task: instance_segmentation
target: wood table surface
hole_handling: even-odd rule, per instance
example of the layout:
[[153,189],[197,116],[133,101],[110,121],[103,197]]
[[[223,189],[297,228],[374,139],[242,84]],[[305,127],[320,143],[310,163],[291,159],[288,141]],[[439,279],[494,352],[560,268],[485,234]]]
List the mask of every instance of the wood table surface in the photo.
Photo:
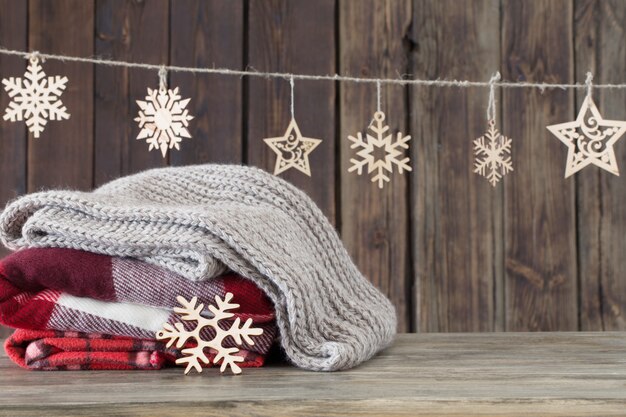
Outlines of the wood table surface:
[[259,369],[245,369],[241,376],[220,375],[217,369],[209,369],[203,373],[186,376],[177,368],[160,371],[140,371],[30,372],[18,368],[4,356],[0,357],[0,415],[5,416],[128,416],[224,416],[249,415],[293,416],[326,415],[339,416],[390,415],[394,416],[423,415],[451,416],[470,415],[512,416],[534,414],[543,416],[626,415],[626,332],[596,333],[399,334],[395,344],[370,361],[352,370],[332,373],[308,372],[284,365],[274,365]]

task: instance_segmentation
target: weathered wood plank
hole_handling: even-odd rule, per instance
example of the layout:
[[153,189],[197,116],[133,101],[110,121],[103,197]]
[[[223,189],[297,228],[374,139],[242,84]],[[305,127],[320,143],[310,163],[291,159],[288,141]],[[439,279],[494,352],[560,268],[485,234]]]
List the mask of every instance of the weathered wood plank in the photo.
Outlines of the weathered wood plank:
[[[335,0],[310,1],[306,0],[257,0],[249,2],[248,23],[248,65],[259,71],[276,71],[315,74],[335,73]],[[292,168],[279,175],[308,193],[333,223],[335,218],[335,88],[332,82],[306,81],[296,81],[295,86],[295,116],[303,136],[322,139],[322,143],[310,154],[311,178]],[[282,136],[287,129],[290,119],[289,105],[290,89],[288,80],[252,78],[248,79],[247,163],[274,172],[276,154],[263,142],[263,138]]]
[[[508,89],[503,92],[503,131],[514,138],[513,152],[516,171],[505,181],[506,286],[506,329],[511,330],[577,330],[577,287],[575,197],[575,180],[563,178],[567,151],[563,144],[546,130],[546,126],[570,120],[574,117],[572,90],[541,91],[526,89]],[[573,7],[570,1],[541,0],[530,3],[504,0],[502,4],[503,28],[503,79],[526,81],[573,82]]]
[[624,360],[626,333],[552,333],[438,334],[400,335],[394,345],[370,361],[352,370],[333,373],[311,372],[277,364],[257,369],[246,369],[240,376],[220,375],[218,369],[206,370],[203,374],[184,376],[180,368],[153,372],[28,372],[18,368],[5,358],[0,359],[0,416],[136,415],[141,416],[237,416],[241,415],[304,416],[317,415],[344,416],[380,415],[401,416],[427,415],[446,416],[473,415],[521,416],[529,414],[547,416],[622,415],[626,406],[626,364]]
[[[502,183],[494,188],[487,180],[473,173],[473,140],[482,135],[487,128],[486,109],[488,91],[483,89],[448,89],[417,87],[411,89],[412,106],[411,123],[414,138],[412,152],[414,170],[412,212],[413,221],[416,331],[490,331],[503,329],[503,287]],[[455,79],[488,80],[500,65],[499,0],[484,0],[467,2],[415,0],[411,38],[412,46],[412,73],[419,78],[434,79],[438,78]]]
[[[10,123],[1,121],[0,129],[0,211],[7,202],[26,191],[26,128],[22,122]],[[9,0],[0,0],[0,38],[4,47],[22,50],[26,50],[28,37],[27,28],[28,19],[27,12],[27,2],[14,3]],[[5,77],[13,76],[21,77],[27,65],[26,61],[16,57],[0,56],[0,73]],[[10,100],[2,87],[0,97],[0,111],[2,115]],[[6,255],[10,252],[0,244],[0,258]],[[0,326],[0,337],[8,334],[9,330]]]
[[[48,61],[43,64],[43,68],[47,75],[60,75],[67,76],[69,80],[61,99],[71,116],[69,120],[49,122],[40,137],[36,139],[30,133],[28,141],[28,191],[32,192],[43,188],[62,187],[67,188],[88,189],[92,187],[93,173],[92,155],[93,151],[93,66],[88,64],[66,63],[55,61]],[[53,2],[41,0],[29,0],[29,49],[43,52],[82,56],[89,56],[93,54],[94,10],[93,2],[78,0],[61,0]]]
[[[624,238],[626,234],[626,193],[622,177],[618,177],[595,167],[590,167],[577,174],[578,244],[580,271],[581,304],[580,309],[581,326],[583,330],[609,330],[626,329],[626,258],[626,243]],[[623,26],[626,16],[626,3],[622,1],[599,1],[580,0],[575,3],[575,32],[576,80],[583,82],[587,71],[593,71],[595,83],[622,83],[626,71],[626,51],[623,46],[626,41],[626,31]],[[594,90],[594,100],[605,119],[625,120],[626,93],[618,90]],[[620,169],[626,169],[626,139],[622,138],[614,147]],[[577,96],[577,110],[584,99],[585,92],[581,90]]]
[[[128,73],[127,69],[102,66],[95,66],[95,105],[94,184],[98,186],[121,175],[124,171],[123,167],[127,158],[125,151],[127,142],[131,140],[131,121]],[[96,54],[114,59],[130,59],[128,52],[130,45],[129,23],[126,16],[129,14],[130,2],[121,3],[108,0],[96,0],[96,27],[95,48]]]
[[[25,124],[21,122],[12,123],[0,121],[0,211],[7,202],[26,191],[26,146],[27,140]],[[27,49],[27,41],[28,37],[27,28],[28,17],[27,12],[27,2],[16,3],[9,0],[0,0],[0,37],[3,47],[21,50]],[[26,68],[26,61],[16,57],[0,56],[0,73],[4,77],[21,77]],[[3,87],[0,87],[0,114],[4,114],[10,100]],[[0,257],[5,256],[9,251],[0,245]]]
[[[163,158],[159,150],[148,151],[148,146],[145,142],[136,140],[139,129],[134,119],[138,111],[136,100],[145,98],[148,88],[158,88],[158,76],[156,72],[138,69],[115,68],[103,66],[96,66],[96,110],[95,133],[95,184],[99,185],[113,178],[150,168],[167,165],[167,159]],[[169,28],[169,0],[148,0],[142,1],[122,0],[97,0],[96,33],[95,49],[97,54],[116,59],[155,64],[168,64]]]
[[[183,140],[180,151],[172,151],[170,159],[171,165],[178,165],[213,162],[224,163],[242,163],[242,81],[240,77],[232,77],[171,73],[170,80],[172,87],[179,87],[183,97],[190,97],[191,101],[188,107],[195,118],[190,124],[191,140]],[[195,0],[178,0],[171,3],[170,61],[172,65],[206,67],[214,66],[235,69],[243,69],[244,25],[244,6],[242,1],[231,1],[211,0],[199,2]]]
[[[577,329],[625,329],[626,296],[622,237],[626,231],[625,197],[620,179],[591,166],[572,179],[562,179],[567,150],[544,127],[549,124],[569,120],[577,114],[572,92],[513,90],[504,91],[501,131],[513,138],[516,170],[495,190],[471,172],[471,141],[483,131],[486,90],[472,90],[383,87],[383,104],[391,128],[410,131],[413,173],[394,177],[382,192],[365,177],[346,172],[353,154],[346,136],[365,128],[375,108],[375,86],[342,85],[340,137],[335,138],[335,87],[332,83],[296,82],[296,114],[304,134],[325,139],[312,156],[313,178],[292,171],[282,175],[310,193],[331,219],[342,219],[343,237],[360,268],[396,302],[403,330],[408,330],[413,319],[419,331]],[[16,2],[0,1],[0,39],[3,46],[87,56],[94,54],[143,62],[238,67],[247,63],[259,70],[394,76],[410,71],[414,76],[487,79],[502,61],[503,78],[513,80],[582,81],[588,68],[596,73],[596,82],[620,82],[626,63],[622,22],[626,16],[626,7],[620,0],[502,2],[502,59],[498,51],[499,1],[454,2],[426,0],[375,2],[298,2],[282,0],[243,2],[175,0],[98,0],[94,2],[75,0]],[[23,123],[0,123],[0,204],[19,193],[57,186],[87,189],[124,174],[167,163],[156,150],[148,153],[146,142],[136,141],[136,99],[144,98],[146,87],[158,85],[155,72],[49,61],[43,65],[47,73],[68,75],[70,81],[62,99],[72,114],[70,121],[50,122],[40,139],[27,139]],[[182,151],[172,151],[170,163],[239,162],[243,152],[250,163],[272,170],[275,156],[261,138],[283,133],[290,116],[288,81],[170,74],[171,82],[192,98],[194,138],[183,143]],[[606,118],[623,119],[625,92],[597,90],[595,97]],[[21,76],[26,62],[16,57],[0,57],[0,73]],[[619,166],[626,166],[626,157],[619,141],[616,147]],[[338,10],[341,40],[334,30]],[[0,108],[5,108],[8,96],[0,94]],[[412,289],[411,267],[415,268],[416,288]],[[249,82],[248,94],[242,99],[242,85]],[[579,276],[581,293],[577,294],[575,276]],[[244,22],[244,7],[249,7],[248,22]],[[93,50],[94,14],[97,38]],[[335,58],[340,43],[340,69]],[[249,45],[244,58],[244,33]],[[29,19],[31,40],[26,42]],[[241,123],[247,107],[250,117]]]
[[[339,141],[341,189],[341,234],[349,252],[362,272],[379,288],[388,295],[397,308],[400,331],[410,331],[409,308],[410,266],[408,192],[409,173],[391,175],[391,181],[381,189],[372,181],[366,169],[362,176],[347,170],[351,167],[350,159],[355,157],[355,150],[351,149],[348,136],[366,131],[376,109],[376,84],[345,84],[341,85],[340,104],[341,124]],[[371,1],[367,2],[339,1],[340,56],[340,73],[358,76],[379,77],[395,77],[408,71],[408,52],[403,42],[411,24],[411,1]],[[403,86],[383,86],[381,93],[381,106],[386,115],[386,122],[392,131],[401,131],[408,134],[406,90]]]

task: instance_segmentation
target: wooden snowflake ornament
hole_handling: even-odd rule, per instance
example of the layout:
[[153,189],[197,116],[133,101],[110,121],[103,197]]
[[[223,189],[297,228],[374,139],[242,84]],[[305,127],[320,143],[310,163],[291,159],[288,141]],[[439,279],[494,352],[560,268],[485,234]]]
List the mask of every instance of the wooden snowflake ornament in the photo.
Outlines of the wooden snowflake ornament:
[[140,100],[136,101],[140,108],[138,116],[134,119],[141,129],[136,139],[141,140],[145,139],[149,146],[148,150],[159,149],[164,159],[169,148],[180,150],[180,143],[183,138],[192,138],[187,128],[192,117],[186,107],[191,99],[182,99],[178,88],[168,90],[166,80],[166,71],[163,69],[159,71],[160,85],[159,90],[147,89],[148,93],[144,101]]
[[[250,336],[260,336],[264,330],[257,328],[252,328],[253,321],[249,317],[240,328],[241,321],[237,317],[228,330],[224,330],[220,325],[220,321],[233,317],[234,313],[228,311],[238,308],[238,304],[230,303],[233,297],[233,293],[226,293],[224,299],[215,296],[215,305],[207,306],[212,318],[208,318],[203,315],[204,304],[197,305],[197,296],[188,301],[179,295],[176,300],[183,306],[174,308],[174,312],[178,313],[183,321],[196,321],[196,328],[188,332],[182,323],[169,324],[165,323],[162,330],[156,333],[157,340],[169,339],[167,347],[172,346],[176,341],[176,348],[182,348],[191,339],[195,339],[197,346],[192,348],[186,348],[182,350],[183,358],[177,359],[176,364],[187,364],[185,374],[189,373],[192,368],[201,373],[203,369],[200,363],[209,364],[210,360],[204,350],[209,347],[217,352],[213,361],[214,365],[221,361],[220,371],[224,372],[228,366],[235,375],[243,372],[236,362],[242,362],[244,358],[235,354],[240,350],[235,347],[227,348],[222,345],[223,341],[227,336],[231,336],[235,343],[240,346],[244,341],[249,345],[254,345],[254,341]],[[202,339],[200,335],[201,330],[206,327],[211,327],[215,332],[214,339],[206,341]]]
[[482,176],[488,179],[491,185],[495,187],[500,179],[505,175],[513,170],[512,160],[510,155],[511,151],[512,139],[501,134],[495,127],[495,119],[489,120],[489,127],[486,133],[482,136],[474,140],[474,152],[475,156],[474,169],[474,173]]
[[69,119],[70,115],[60,99],[68,81],[67,76],[46,76],[42,69],[39,60],[36,56],[30,56],[29,64],[23,78],[11,77],[7,79],[2,79],[2,83],[11,100],[3,116],[3,120],[13,122],[25,120],[28,128],[35,138],[39,138],[49,120],[58,120]]
[[[378,182],[379,188],[383,188],[385,182],[390,182],[390,178],[387,173],[392,174],[394,165],[396,166],[400,175],[405,171],[413,171],[409,164],[410,159],[407,157],[402,158],[403,150],[409,148],[408,142],[412,137],[398,132],[395,141],[393,134],[388,133],[389,127],[384,124],[385,118],[385,114],[381,111],[377,111],[374,116],[374,120],[369,129],[371,133],[367,132],[365,136],[359,131],[356,136],[348,136],[349,140],[353,142],[350,149],[360,148],[357,152],[358,159],[354,158],[350,159],[351,165],[348,172],[357,171],[358,176],[363,173],[363,168],[367,167],[367,174],[374,173],[371,182]],[[383,157],[375,156],[380,149],[384,152]]]

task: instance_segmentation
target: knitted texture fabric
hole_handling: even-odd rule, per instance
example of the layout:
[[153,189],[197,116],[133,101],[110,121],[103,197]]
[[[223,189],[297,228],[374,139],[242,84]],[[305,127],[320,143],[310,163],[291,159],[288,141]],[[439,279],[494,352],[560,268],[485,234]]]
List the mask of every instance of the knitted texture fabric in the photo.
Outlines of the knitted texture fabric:
[[117,256],[130,256],[167,268],[192,280],[210,279],[227,268],[255,282],[273,301],[283,349],[294,364],[305,369],[330,371],[350,368],[366,360],[392,342],[396,328],[396,314],[390,301],[363,277],[351,260],[334,229],[314,203],[301,191],[283,180],[255,168],[226,165],[200,165],[155,169],[115,180],[91,192],[65,191],[46,191],[23,196],[8,205],[0,217],[0,240],[11,249],[30,247],[64,247]]

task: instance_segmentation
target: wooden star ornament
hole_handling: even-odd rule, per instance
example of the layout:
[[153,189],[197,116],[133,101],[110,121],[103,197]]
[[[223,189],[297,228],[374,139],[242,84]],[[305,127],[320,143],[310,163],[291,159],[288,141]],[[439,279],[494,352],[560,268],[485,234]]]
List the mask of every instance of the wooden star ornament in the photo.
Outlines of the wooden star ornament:
[[297,124],[294,118],[292,119],[284,135],[280,137],[269,138],[265,138],[264,141],[277,155],[274,171],[275,176],[291,168],[294,168],[311,177],[309,158],[309,154],[320,144],[322,140],[318,139],[303,137]]
[[568,153],[565,174],[565,179],[591,164],[603,169],[615,175],[619,175],[619,170],[617,164],[613,146],[626,133],[626,122],[603,119],[589,94],[585,99],[575,121],[547,126],[548,130],[568,147]]

